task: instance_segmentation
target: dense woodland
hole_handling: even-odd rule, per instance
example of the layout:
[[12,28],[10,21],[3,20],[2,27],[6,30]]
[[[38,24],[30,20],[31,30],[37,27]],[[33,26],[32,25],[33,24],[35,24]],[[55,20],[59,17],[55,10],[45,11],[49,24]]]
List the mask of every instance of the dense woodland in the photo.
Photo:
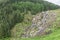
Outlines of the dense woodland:
[[50,3],[46,1],[40,0],[5,0],[7,1],[3,0],[0,2],[0,38],[3,37],[1,38],[6,37],[10,37],[11,33],[10,35],[10,30],[13,28],[16,23],[19,23],[23,21],[24,19],[24,15],[28,14],[28,11],[30,11],[32,15],[36,15],[35,14],[43,11],[56,9],[60,8],[60,6]]

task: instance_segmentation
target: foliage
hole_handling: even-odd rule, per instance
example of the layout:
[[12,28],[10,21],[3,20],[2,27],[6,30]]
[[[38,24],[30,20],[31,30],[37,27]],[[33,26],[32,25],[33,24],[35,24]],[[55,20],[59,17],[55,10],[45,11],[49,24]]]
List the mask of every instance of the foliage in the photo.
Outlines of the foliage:
[[[48,10],[52,9],[56,9],[60,7],[54,4],[48,3],[49,2],[45,3],[47,2],[40,0],[5,0],[7,1],[3,0],[0,4],[0,37],[3,37],[1,38],[6,37],[8,36],[9,38],[10,34],[10,31],[14,26],[16,23],[21,23],[24,19],[25,16],[23,15],[26,15],[28,12],[29,10],[31,13],[32,14],[36,14],[36,13]],[[50,9],[48,9],[48,8],[49,8]]]

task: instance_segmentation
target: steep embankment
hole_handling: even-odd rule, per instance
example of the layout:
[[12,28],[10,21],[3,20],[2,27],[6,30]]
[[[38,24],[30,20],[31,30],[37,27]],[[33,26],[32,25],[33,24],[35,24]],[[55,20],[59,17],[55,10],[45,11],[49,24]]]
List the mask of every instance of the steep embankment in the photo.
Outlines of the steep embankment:
[[[20,39],[20,36],[18,39],[16,36],[16,39],[17,40],[60,40],[60,9],[56,10],[54,10],[48,11],[53,13],[56,14],[56,21],[51,25],[52,29],[51,27],[52,33],[51,34],[40,37],[36,37],[28,38],[24,38]],[[16,30],[15,34],[16,33],[18,29],[17,28]],[[16,28],[18,27],[18,26],[17,24]],[[11,39],[15,39],[15,38],[11,38]],[[51,23],[52,23],[52,22],[51,21]],[[19,27],[19,28],[20,28],[21,27]],[[22,29],[23,29],[23,28],[22,27]],[[20,30],[19,29],[19,31],[20,31]],[[18,31],[18,33],[19,33],[19,32]]]
[[[31,37],[40,35],[49,34],[51,32],[50,27],[55,20],[56,18],[56,16],[54,12],[45,11],[47,12],[38,13],[40,14],[35,15],[35,17],[33,17],[32,22],[32,24],[27,28],[26,29],[24,35],[23,33],[23,37]],[[45,30],[50,30],[50,32],[48,33],[44,33],[47,31]]]

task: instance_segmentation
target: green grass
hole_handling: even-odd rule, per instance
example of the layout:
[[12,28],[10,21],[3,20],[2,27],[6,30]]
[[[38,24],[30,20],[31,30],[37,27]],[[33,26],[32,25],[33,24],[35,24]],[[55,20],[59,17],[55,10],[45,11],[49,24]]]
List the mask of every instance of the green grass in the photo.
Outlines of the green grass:
[[[56,13],[56,17],[57,17],[55,22],[54,22],[52,26],[52,30],[53,32],[51,34],[42,36],[40,37],[41,36],[37,37],[27,38],[23,38],[17,37],[19,38],[15,38],[11,37],[13,38],[8,38],[0,39],[1,40],[60,40],[60,9],[56,10],[51,10],[51,11]],[[19,27],[17,26],[21,26],[23,25],[18,24],[15,26]],[[20,23],[24,25],[23,26],[25,25],[26,27],[27,25],[22,23]],[[18,30],[20,30],[19,28]]]

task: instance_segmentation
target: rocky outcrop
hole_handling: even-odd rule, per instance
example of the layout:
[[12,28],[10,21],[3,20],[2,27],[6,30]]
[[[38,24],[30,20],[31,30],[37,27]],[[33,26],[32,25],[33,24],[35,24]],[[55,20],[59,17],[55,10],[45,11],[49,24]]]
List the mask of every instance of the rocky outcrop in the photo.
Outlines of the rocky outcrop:
[[55,13],[47,11],[45,12],[39,13],[33,17],[32,21],[32,25],[25,29],[24,34],[23,32],[22,37],[31,37],[38,36],[41,35],[39,36],[46,34],[46,31],[47,29],[51,31],[50,32],[52,31],[49,29],[53,22],[55,21],[56,17]]

